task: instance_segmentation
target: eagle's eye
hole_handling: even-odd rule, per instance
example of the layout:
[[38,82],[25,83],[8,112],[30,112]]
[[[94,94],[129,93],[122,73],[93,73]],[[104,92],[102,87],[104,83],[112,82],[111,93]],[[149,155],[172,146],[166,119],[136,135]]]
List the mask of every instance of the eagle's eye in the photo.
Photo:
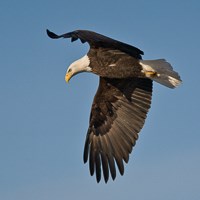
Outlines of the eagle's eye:
[[68,73],[72,71],[71,67],[68,71]]

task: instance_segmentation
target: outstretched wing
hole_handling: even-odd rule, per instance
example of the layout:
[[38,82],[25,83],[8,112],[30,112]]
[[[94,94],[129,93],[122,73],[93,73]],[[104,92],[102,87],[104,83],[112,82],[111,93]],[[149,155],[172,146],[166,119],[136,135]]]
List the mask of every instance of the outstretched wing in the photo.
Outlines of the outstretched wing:
[[71,38],[71,40],[72,42],[78,40],[76,39],[80,39],[82,43],[88,42],[90,46],[90,47],[95,48],[101,47],[106,48],[117,49],[126,53],[138,59],[141,59],[141,55],[143,55],[143,51],[135,47],[125,43],[112,39],[108,37],[91,31],[85,30],[78,30],[71,32],[66,33],[61,35],[58,35],[52,32],[47,29],[47,34],[50,38],[54,39],[63,38]]
[[101,171],[103,170],[104,179],[106,183],[109,178],[109,172],[113,180],[116,178],[116,170],[115,163],[117,164],[120,174],[123,175],[124,171],[124,167],[123,160],[127,163],[129,159],[129,156],[135,143],[138,138],[138,134],[144,124],[146,116],[151,104],[152,88],[152,81],[148,79],[133,78],[127,79],[109,79],[100,77],[100,82],[98,90],[94,98],[90,118],[90,122],[84,149],[84,160],[85,164],[89,160],[90,172],[93,176],[96,171],[96,178],[98,183],[101,178]]

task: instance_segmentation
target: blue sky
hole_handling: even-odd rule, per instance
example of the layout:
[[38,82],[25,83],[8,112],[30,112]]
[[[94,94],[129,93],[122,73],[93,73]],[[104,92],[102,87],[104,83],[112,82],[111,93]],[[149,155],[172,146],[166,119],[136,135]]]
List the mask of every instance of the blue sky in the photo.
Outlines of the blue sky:
[[[200,16],[200,4],[198,0],[184,1],[173,0],[163,1],[144,1],[126,0],[122,1],[106,0],[96,1],[92,0],[78,1],[51,1],[43,0],[28,1],[2,0],[0,4],[0,58],[0,184],[0,199],[7,200],[24,200],[83,199],[107,200],[112,199],[119,200],[123,199],[152,200],[158,199],[167,200],[189,200],[200,200],[200,140],[199,101],[200,97],[199,82],[199,76],[200,28],[199,24]],[[65,83],[64,78],[67,67],[70,63],[87,53],[88,45],[83,45],[79,42],[72,43],[68,40],[52,40],[48,38],[45,31],[47,27],[57,33],[63,33],[77,29],[87,29],[95,31],[133,45],[145,51],[144,59],[166,58],[181,75],[183,83],[179,88],[172,90],[154,83],[153,103],[144,127],[141,132],[139,140],[131,155],[129,163],[126,167],[124,177],[118,175],[115,181],[97,184],[95,178],[89,176],[88,165],[83,165],[82,156],[91,104],[98,85],[98,77],[91,74],[81,74],[74,77],[69,84]]]

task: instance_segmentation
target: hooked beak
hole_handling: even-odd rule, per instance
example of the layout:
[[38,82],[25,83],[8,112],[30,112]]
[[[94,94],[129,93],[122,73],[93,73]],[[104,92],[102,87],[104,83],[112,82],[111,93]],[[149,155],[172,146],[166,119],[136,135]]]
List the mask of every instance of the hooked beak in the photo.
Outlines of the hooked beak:
[[72,74],[73,73],[69,72],[68,73],[67,72],[65,76],[65,80],[68,84],[70,79],[71,79],[72,75]]

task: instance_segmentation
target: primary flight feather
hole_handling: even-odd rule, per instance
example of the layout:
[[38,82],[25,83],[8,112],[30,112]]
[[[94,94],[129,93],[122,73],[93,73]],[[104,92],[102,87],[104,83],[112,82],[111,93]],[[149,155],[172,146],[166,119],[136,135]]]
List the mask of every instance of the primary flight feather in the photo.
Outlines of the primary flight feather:
[[105,182],[107,182],[110,174],[113,180],[116,178],[116,164],[122,176],[124,173],[124,162],[128,163],[130,153],[138,138],[138,134],[143,126],[149,109],[151,104],[152,90],[152,81],[155,81],[170,88],[176,88],[181,82],[180,76],[175,72],[170,64],[165,59],[151,60],[142,60],[143,51],[135,47],[94,32],[85,30],[78,30],[60,35],[57,35],[47,29],[48,36],[53,39],[64,38],[71,38],[72,42],[78,39],[83,43],[87,42],[90,46],[89,52],[84,56],[70,65],[67,71],[65,78],[67,82],[75,75],[82,72],[91,72],[99,76],[99,86],[93,101],[89,122],[89,126],[86,138],[83,158],[85,163],[89,161],[90,174],[93,175],[96,173],[96,179],[98,183],[101,179],[102,171]]

